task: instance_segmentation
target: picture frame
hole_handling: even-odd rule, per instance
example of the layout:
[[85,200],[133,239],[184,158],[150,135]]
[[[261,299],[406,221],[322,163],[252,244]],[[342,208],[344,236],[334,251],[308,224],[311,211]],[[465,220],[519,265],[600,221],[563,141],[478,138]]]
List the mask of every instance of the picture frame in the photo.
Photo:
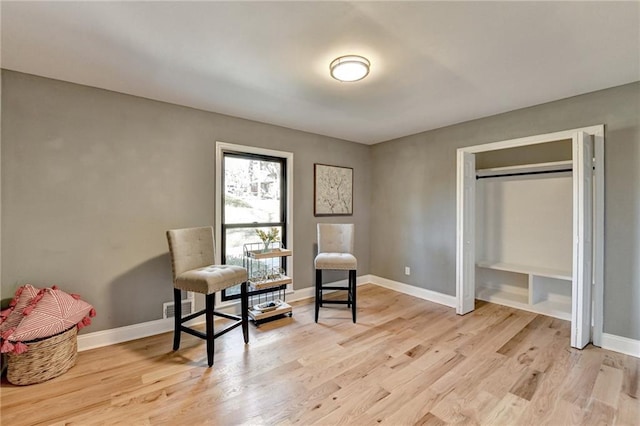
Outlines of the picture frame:
[[314,163],[314,216],[348,216],[353,215],[353,168]]

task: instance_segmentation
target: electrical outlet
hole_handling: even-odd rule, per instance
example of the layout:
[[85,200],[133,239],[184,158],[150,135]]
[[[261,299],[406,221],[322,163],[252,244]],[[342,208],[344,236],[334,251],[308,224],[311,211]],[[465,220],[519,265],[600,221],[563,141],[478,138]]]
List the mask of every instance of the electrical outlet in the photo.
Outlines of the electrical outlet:
[[405,275],[409,276],[411,271],[410,272],[410,267],[406,266],[405,267]]

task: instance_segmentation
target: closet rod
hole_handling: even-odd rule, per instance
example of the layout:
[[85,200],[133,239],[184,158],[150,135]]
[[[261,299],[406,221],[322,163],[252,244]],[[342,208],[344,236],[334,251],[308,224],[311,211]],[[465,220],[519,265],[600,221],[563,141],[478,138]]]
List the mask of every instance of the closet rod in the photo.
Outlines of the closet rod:
[[481,176],[476,176],[477,180],[481,179],[501,177],[521,176],[526,175],[533,175],[546,174],[555,173],[572,172],[572,168],[566,168],[568,169],[548,170],[542,171],[522,172],[518,172],[502,174],[491,175]]

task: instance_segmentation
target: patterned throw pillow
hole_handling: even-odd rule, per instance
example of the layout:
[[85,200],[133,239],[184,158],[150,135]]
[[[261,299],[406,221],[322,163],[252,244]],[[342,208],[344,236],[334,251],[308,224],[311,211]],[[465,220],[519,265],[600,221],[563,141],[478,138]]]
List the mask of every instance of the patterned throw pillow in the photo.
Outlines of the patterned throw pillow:
[[26,284],[16,290],[15,296],[11,302],[9,308],[0,312],[0,335],[2,335],[5,331],[16,328],[23,319],[23,310],[41,291],[40,289],[36,288],[29,284]]
[[95,316],[95,311],[91,305],[81,300],[79,296],[74,294],[68,294],[54,286],[40,291],[22,311],[23,317],[19,324],[12,330],[8,330],[1,336],[4,340],[0,352],[8,352],[21,353],[27,350],[23,342],[49,337],[65,331],[74,326],[81,328],[91,323],[90,317]]

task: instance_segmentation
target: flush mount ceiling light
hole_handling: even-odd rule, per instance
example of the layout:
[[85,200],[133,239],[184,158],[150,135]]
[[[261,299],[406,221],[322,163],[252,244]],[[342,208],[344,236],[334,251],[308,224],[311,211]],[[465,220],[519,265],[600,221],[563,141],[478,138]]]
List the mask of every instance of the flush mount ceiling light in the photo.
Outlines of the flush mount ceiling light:
[[361,56],[353,55],[349,55],[345,56],[339,57],[330,63],[330,72],[332,77],[337,80],[345,82],[352,82],[361,80],[368,75],[370,66],[370,61]]

